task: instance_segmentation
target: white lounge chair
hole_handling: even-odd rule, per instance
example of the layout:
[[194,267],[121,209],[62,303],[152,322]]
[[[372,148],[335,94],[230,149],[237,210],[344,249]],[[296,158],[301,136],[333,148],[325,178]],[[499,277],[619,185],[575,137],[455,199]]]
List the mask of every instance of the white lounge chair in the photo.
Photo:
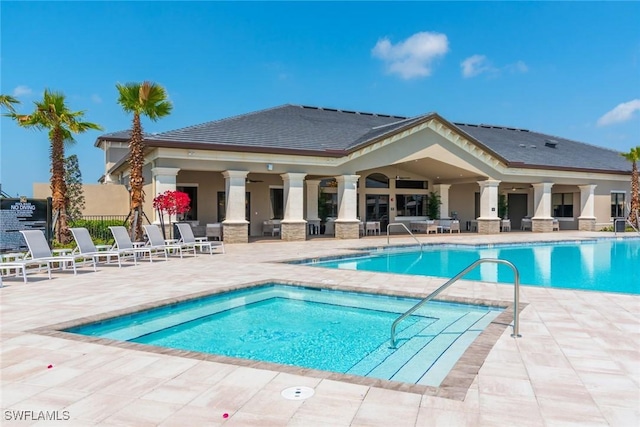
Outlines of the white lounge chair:
[[[148,255],[150,262],[153,262],[153,255],[160,253],[158,250],[147,246],[134,246],[134,245],[129,236],[127,229],[123,226],[109,226],[116,243],[117,250],[124,251],[128,251],[133,253],[135,258],[139,255]],[[162,251],[165,255],[165,259],[167,258],[166,253]]]
[[161,229],[156,225],[151,224],[147,225],[142,225],[148,238],[148,246],[159,251],[164,251],[166,259],[169,254],[177,252],[180,256],[180,258],[183,258],[183,250],[193,250],[194,257],[196,254],[196,247],[185,245],[178,243],[167,243],[164,238]]
[[[64,267],[71,265],[75,276],[77,273],[76,260],[88,258],[82,254],[54,256],[42,230],[19,230],[23,235],[28,247],[29,251],[26,258],[20,262],[26,265],[42,265],[47,264],[49,278],[51,278],[51,266],[54,264],[60,264]],[[96,271],[96,261],[91,257],[93,265],[94,271]]]
[[87,229],[85,228],[70,228],[77,246],[76,250],[81,254],[93,258],[97,262],[99,262],[100,257],[107,257],[107,263],[110,262],[111,257],[116,257],[118,262],[118,266],[121,267],[121,258],[128,255],[132,257],[135,265],[137,263],[135,254],[132,250],[124,249],[100,251],[95,246]]
[[218,242],[210,242],[206,240],[206,237],[202,238],[196,238],[193,233],[190,224],[186,223],[180,223],[176,224],[181,237],[180,241],[178,242],[188,247],[194,246],[194,254],[195,252],[195,248],[197,248],[202,252],[204,248],[208,248],[209,254],[213,254],[213,247],[220,248],[224,254],[225,252],[224,244],[222,241]]

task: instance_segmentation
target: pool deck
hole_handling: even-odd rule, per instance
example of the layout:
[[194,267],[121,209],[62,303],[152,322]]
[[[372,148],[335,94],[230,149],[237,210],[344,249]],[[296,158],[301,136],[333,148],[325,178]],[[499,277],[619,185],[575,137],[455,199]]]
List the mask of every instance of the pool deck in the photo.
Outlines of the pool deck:
[[[57,271],[49,281],[45,274],[30,274],[26,285],[21,278],[6,278],[0,292],[0,348],[2,425],[199,426],[508,426],[640,426],[640,296],[522,286],[520,296],[525,306],[520,317],[521,339],[511,339],[509,327],[497,339],[463,398],[447,398],[425,393],[340,381],[334,377],[313,375],[303,369],[280,371],[258,364],[251,366],[159,353],[77,340],[36,332],[55,324],[203,292],[271,280],[382,292],[427,293],[444,283],[446,279],[327,269],[277,263],[286,260],[346,253],[350,248],[386,245],[386,237],[369,237],[357,240],[316,239],[305,242],[265,241],[227,246],[227,253],[124,265],[99,265],[97,273],[86,267],[75,276],[69,271]],[[613,237],[613,233],[561,232],[539,234],[516,232],[485,236],[475,234],[418,236],[425,242],[488,243]],[[467,281],[451,286],[444,296],[505,302],[513,299],[513,286]],[[305,400],[286,400],[280,391],[296,385],[314,388],[316,394]],[[43,411],[68,421],[13,421],[30,410],[32,417],[44,416]],[[392,244],[416,243],[409,237],[392,237]]]

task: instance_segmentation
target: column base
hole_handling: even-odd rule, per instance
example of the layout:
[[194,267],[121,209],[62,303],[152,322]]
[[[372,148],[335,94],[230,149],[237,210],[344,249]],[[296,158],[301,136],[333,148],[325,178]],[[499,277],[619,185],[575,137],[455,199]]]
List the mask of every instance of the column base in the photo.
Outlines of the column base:
[[359,220],[351,221],[347,221],[335,220],[335,237],[341,239],[359,239],[360,235],[359,228]]
[[532,220],[532,232],[542,232],[544,233],[553,231],[553,218],[537,218],[533,217]]
[[596,231],[596,218],[580,218],[579,216],[578,221],[578,230],[581,231]]
[[281,221],[281,239],[287,241],[302,241],[306,240],[306,221]]
[[242,243],[248,243],[248,222],[236,222],[230,223],[222,222],[223,232],[223,240],[225,244]]
[[478,234],[499,234],[500,232],[501,218],[478,218],[477,220]]

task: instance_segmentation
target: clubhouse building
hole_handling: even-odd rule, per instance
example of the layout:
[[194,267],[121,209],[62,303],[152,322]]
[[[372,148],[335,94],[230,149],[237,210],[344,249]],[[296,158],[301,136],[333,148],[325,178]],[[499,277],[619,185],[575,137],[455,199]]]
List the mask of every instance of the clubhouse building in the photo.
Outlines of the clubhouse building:
[[[616,151],[528,130],[501,126],[452,123],[435,113],[406,117],[296,105],[285,105],[273,108],[166,132],[145,135],[146,163],[144,170],[146,202],[145,211],[150,220],[157,220],[152,204],[153,196],[170,189],[187,192],[192,200],[192,209],[182,218],[196,226],[221,223],[226,243],[247,242],[250,236],[263,236],[266,224],[277,224],[280,238],[286,240],[304,240],[321,228],[339,238],[359,238],[362,222],[378,221],[384,234],[388,223],[423,221],[429,217],[428,200],[436,194],[440,198],[439,219],[458,219],[462,229],[487,234],[501,232],[502,217],[508,217],[513,230],[527,229],[533,232],[552,232],[554,228],[593,231],[612,224],[614,218],[625,216],[625,207],[630,198],[630,164]],[[106,166],[103,184],[128,184],[128,157],[129,131],[104,134],[97,139],[96,146],[104,150]]]

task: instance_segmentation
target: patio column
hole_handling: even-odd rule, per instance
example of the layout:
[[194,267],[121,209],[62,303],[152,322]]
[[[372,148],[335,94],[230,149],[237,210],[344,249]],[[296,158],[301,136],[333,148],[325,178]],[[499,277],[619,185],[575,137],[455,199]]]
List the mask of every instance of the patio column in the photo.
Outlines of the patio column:
[[439,193],[441,203],[440,208],[440,219],[446,219],[450,217],[449,204],[449,190],[451,186],[450,184],[437,184],[433,186],[435,192]]
[[304,179],[307,173],[286,173],[279,175],[282,177],[284,185],[284,217],[281,223],[281,239],[288,241],[300,241],[306,239],[306,222],[303,217],[304,207]]
[[[157,167],[151,168],[154,192],[154,198],[158,195],[163,193],[166,191],[176,191],[177,175],[181,168]],[[163,214],[163,221],[165,225],[165,230],[167,236],[172,235],[172,230],[166,228],[166,227],[170,227],[171,218],[167,214]],[[153,224],[161,224],[157,210],[153,209]]]
[[497,214],[498,198],[498,187],[501,181],[489,179],[487,180],[478,182],[480,189],[480,217],[477,218],[479,234],[498,234],[500,231],[500,219]]
[[[306,219],[310,228],[312,228],[317,233],[319,233],[320,221],[318,214],[319,188],[321,181],[319,180],[305,180],[306,192]],[[312,227],[315,226],[316,228]]]
[[554,184],[547,182],[531,184],[534,189],[534,217],[532,217],[532,232],[553,232],[553,218],[551,215],[551,189]]
[[227,170],[222,173],[225,179],[225,194],[226,198],[225,203],[226,210],[225,219],[222,223],[223,225],[223,234],[225,243],[248,243],[248,227],[249,223],[246,219],[245,205],[246,191],[246,178],[249,171],[241,171]]
[[596,231],[595,202],[595,196],[594,196],[596,185],[592,184],[586,185],[578,186],[581,192],[580,203],[581,201],[581,210],[580,215],[578,218],[578,229],[581,231]]
[[335,178],[338,184],[338,218],[335,222],[335,234],[336,238],[347,239],[355,239],[359,238],[359,221],[357,217],[357,186],[359,175],[342,175]]

